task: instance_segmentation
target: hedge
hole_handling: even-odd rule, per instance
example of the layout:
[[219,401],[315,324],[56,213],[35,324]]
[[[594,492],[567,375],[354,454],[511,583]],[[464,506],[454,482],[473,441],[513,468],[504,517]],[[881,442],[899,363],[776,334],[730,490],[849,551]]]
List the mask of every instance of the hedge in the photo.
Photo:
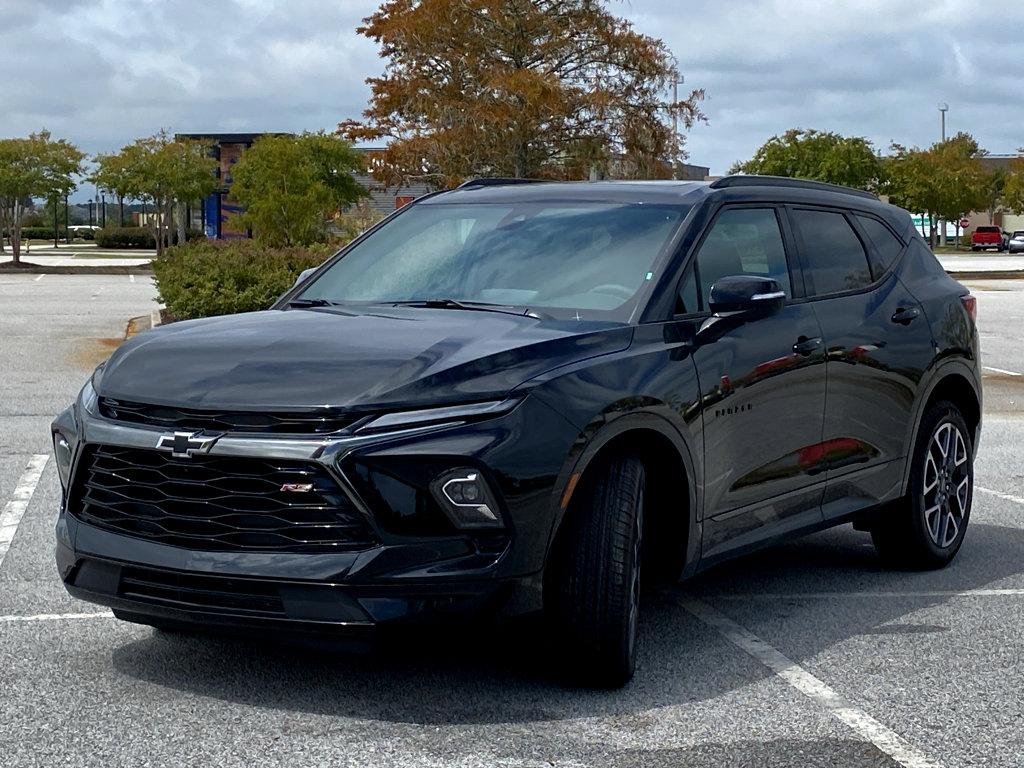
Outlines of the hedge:
[[110,227],[95,231],[95,240],[99,248],[139,248],[148,249],[155,248],[155,242],[151,232],[148,228],[138,227]]
[[333,244],[316,244],[308,247],[274,248],[252,239],[215,241],[203,239],[171,248],[152,263],[161,302],[165,305],[170,315],[179,320],[267,309],[282,294],[291,287],[300,272],[320,264],[337,251],[338,246]]

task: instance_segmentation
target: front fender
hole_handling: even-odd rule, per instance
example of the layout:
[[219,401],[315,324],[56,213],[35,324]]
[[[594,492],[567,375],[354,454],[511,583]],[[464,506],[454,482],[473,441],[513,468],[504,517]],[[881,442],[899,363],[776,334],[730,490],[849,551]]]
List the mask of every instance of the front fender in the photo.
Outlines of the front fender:
[[691,447],[686,437],[665,417],[645,409],[626,412],[609,419],[605,413],[597,417],[581,431],[574,449],[559,472],[553,491],[552,500],[555,510],[548,542],[548,556],[565,519],[565,514],[580,479],[609,444],[633,432],[655,432],[669,441],[676,450],[684,468],[687,493],[686,515],[689,533],[682,577],[688,576],[696,571],[700,557],[701,529],[698,513],[703,503],[695,456],[700,456]]

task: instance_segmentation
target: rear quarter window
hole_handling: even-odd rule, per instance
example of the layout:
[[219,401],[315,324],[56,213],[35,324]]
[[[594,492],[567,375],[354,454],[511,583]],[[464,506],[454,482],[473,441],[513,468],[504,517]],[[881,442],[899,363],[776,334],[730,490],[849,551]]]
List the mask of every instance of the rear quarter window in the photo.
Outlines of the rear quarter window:
[[877,220],[866,216],[857,215],[856,218],[862,230],[867,237],[872,247],[869,253],[869,259],[872,275],[876,280],[884,274],[903,250],[904,245],[887,227]]

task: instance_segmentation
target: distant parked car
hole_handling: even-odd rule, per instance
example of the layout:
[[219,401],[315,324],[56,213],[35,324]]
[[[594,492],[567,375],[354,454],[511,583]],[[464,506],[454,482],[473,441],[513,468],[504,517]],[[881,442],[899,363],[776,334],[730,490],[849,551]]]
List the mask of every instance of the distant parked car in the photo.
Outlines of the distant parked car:
[[972,235],[971,244],[972,251],[986,250],[994,247],[998,252],[1002,252],[1006,244],[1006,240],[1004,240],[1004,234],[999,226],[992,225],[990,226],[978,226]]
[[1024,230],[1019,230],[1013,232],[1008,242],[1007,249],[1010,254],[1024,252]]

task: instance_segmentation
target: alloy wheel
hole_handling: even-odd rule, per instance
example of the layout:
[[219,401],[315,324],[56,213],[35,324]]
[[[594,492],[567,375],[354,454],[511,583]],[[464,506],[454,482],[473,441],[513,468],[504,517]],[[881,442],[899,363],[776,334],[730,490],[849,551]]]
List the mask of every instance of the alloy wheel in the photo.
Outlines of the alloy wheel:
[[955,541],[962,528],[967,509],[970,492],[970,460],[965,440],[958,427],[950,422],[944,422],[936,428],[926,452],[922,486],[923,513],[926,527],[933,542],[940,548],[946,548]]

